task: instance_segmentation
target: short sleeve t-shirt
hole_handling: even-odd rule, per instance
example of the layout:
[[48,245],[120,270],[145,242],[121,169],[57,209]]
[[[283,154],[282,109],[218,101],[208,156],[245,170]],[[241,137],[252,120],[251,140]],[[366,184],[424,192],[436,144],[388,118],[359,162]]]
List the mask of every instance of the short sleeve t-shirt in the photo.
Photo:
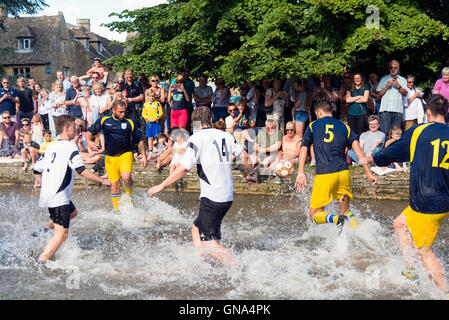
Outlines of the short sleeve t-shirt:
[[[366,114],[367,108],[366,103],[362,103],[354,102],[349,105],[348,111],[348,115],[349,114],[353,116],[362,116],[365,112]],[[357,88],[351,91],[349,88],[349,90],[351,94],[351,97],[362,96],[364,95],[365,91],[369,91],[369,85],[365,85],[364,88]]]
[[[194,95],[200,98],[208,98],[208,97],[213,95],[213,91],[211,87],[209,86],[204,87],[206,88],[202,88],[199,86],[194,88]],[[204,106],[211,107],[211,104],[209,103],[196,102],[196,106]]]
[[379,130],[377,132],[373,133],[369,131],[364,132],[360,135],[360,139],[358,139],[362,142],[363,140],[363,151],[365,154],[369,152],[371,147],[375,144],[376,140],[381,140],[382,143],[377,147],[381,147],[384,145],[385,139],[385,134]]
[[[4,111],[9,111],[11,115],[15,115],[16,113],[16,105],[14,101],[8,98],[7,98],[0,103],[0,114]],[[18,92],[15,88],[10,88],[7,90],[3,88],[0,88],[0,98],[9,93],[14,98],[18,97]]]
[[180,162],[185,169],[189,170],[196,164],[198,173],[200,180],[201,197],[205,197],[214,202],[227,202],[233,200],[234,187],[232,169],[232,162],[233,156],[239,156],[243,151],[243,147],[237,143],[232,135],[226,132],[213,128],[203,128],[191,136],[188,141],[188,145],[185,153]]

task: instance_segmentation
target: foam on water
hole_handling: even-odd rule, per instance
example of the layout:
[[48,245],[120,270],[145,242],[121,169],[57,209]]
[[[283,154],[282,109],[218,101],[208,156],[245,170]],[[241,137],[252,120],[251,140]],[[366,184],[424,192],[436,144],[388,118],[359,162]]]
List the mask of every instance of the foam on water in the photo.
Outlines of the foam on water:
[[[262,197],[254,198],[254,204],[246,200],[234,202],[232,212],[227,215],[222,225],[223,245],[232,249],[240,263],[246,266],[246,270],[229,269],[198,258],[195,254],[191,242],[190,227],[198,209],[179,206],[180,199],[174,204],[155,198],[149,200],[143,192],[135,192],[136,209],[123,205],[121,215],[113,215],[106,192],[76,194],[75,204],[80,214],[71,223],[69,237],[46,268],[37,268],[33,262],[51,237],[52,231],[33,239],[30,235],[48,220],[47,209],[37,209],[36,196],[4,192],[0,194],[0,203],[9,205],[0,207],[0,274],[4,280],[0,286],[0,293],[4,298],[31,297],[61,299],[73,297],[83,299],[101,298],[164,299],[439,299],[438,293],[421,268],[417,268],[422,280],[419,286],[403,280],[400,276],[403,263],[390,222],[364,205],[354,209],[359,218],[360,227],[356,230],[345,228],[340,238],[334,225],[314,225],[308,221],[308,210],[303,198],[295,203],[295,198],[271,202]],[[330,211],[338,209],[334,203],[329,207]],[[68,285],[75,282],[76,291]]]

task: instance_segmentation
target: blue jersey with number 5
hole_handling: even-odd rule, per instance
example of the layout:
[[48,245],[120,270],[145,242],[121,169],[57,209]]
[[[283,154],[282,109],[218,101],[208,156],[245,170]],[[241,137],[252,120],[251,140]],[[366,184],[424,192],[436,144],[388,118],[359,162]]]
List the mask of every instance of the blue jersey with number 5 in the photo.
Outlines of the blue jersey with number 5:
[[384,166],[394,162],[411,162],[410,183],[410,202],[411,208],[417,212],[435,214],[444,213],[449,211],[449,126],[445,124],[432,122],[415,126],[406,131],[401,138],[374,156],[374,160],[378,166]]
[[315,120],[308,127],[304,135],[302,145],[309,147],[313,144],[316,161],[316,174],[325,174],[337,172],[348,169],[348,165],[346,161],[346,155],[345,153],[346,147],[351,148],[354,141],[358,140],[358,136],[350,130],[349,126],[338,120],[330,116]]

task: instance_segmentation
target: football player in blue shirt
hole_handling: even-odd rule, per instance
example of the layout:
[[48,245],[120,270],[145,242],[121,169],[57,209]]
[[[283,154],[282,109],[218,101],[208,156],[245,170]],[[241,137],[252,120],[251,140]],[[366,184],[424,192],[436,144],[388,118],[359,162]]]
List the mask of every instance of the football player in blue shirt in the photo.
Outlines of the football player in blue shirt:
[[[298,173],[295,185],[298,191],[303,191],[306,184],[306,176],[304,172],[304,167],[308,150],[313,143],[316,161],[316,174],[313,186],[310,205],[310,219],[314,224],[333,223],[337,224],[340,233],[346,220],[349,220],[352,227],[358,227],[358,223],[356,217],[350,210],[349,206],[350,202],[353,198],[350,188],[350,178],[345,151],[347,147],[353,149],[359,158],[366,158],[360,146],[357,135],[350,130],[349,126],[338,120],[332,117],[332,105],[327,101],[322,101],[314,108],[318,119],[309,125],[304,135],[299,157]],[[339,201],[339,208],[340,214],[336,215],[325,212],[324,207],[331,203],[334,199]],[[376,178],[371,172],[368,165],[364,164],[364,169],[368,179],[373,184],[377,182]]]
[[449,127],[445,122],[445,116],[448,111],[448,102],[443,96],[434,94],[427,105],[426,113],[429,123],[417,125],[406,131],[401,138],[380,152],[375,154],[373,158],[369,157],[367,161],[374,161],[379,166],[386,166],[393,162],[411,162],[410,183],[410,205],[395,219],[394,224],[395,231],[398,237],[399,245],[405,258],[405,268],[401,273],[409,279],[418,280],[417,275],[412,263],[413,244],[417,249],[423,265],[430,273],[432,279],[449,300],[449,287],[444,270],[432,251],[432,245],[436,238],[439,227],[449,211]]

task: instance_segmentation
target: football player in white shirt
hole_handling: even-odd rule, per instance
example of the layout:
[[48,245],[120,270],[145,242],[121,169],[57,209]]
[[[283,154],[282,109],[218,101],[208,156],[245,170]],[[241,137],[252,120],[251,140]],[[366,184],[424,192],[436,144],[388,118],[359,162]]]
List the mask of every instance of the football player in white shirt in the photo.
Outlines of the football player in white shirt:
[[241,145],[237,144],[233,136],[226,132],[212,128],[212,113],[208,107],[197,107],[192,114],[192,121],[194,125],[201,124],[201,129],[192,135],[188,141],[188,146],[183,157],[180,161],[180,165],[160,184],[148,189],[148,197],[152,197],[180,179],[196,164],[201,188],[199,215],[194,221],[191,231],[195,251],[201,255],[207,254],[221,263],[228,266],[238,267],[239,263],[230,251],[220,245],[222,220],[232,204],[234,190],[232,170],[233,155],[243,160],[246,172],[250,172],[252,167],[248,162],[248,155]]
[[34,173],[37,179],[41,179],[41,188],[39,202],[39,207],[48,207],[50,214],[50,220],[47,225],[47,227],[54,230],[54,234],[37,260],[38,263],[44,264],[52,257],[67,238],[70,220],[77,215],[77,211],[70,198],[74,182],[74,170],[84,177],[101,183],[106,186],[110,186],[110,180],[99,177],[86,168],[80,156],[76,145],[70,141],[75,137],[76,132],[75,127],[75,119],[67,115],[61,115],[56,120],[55,126],[59,135],[59,139],[46,148],[45,153],[39,158],[34,167]]

